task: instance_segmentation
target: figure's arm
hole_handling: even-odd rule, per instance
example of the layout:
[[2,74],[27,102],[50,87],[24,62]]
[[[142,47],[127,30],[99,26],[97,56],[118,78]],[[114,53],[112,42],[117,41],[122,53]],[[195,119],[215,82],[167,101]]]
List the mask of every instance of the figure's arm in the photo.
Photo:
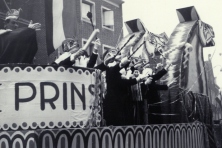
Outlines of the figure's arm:
[[75,63],[71,61],[69,56],[68,58],[67,58],[59,63],[58,65],[63,66],[61,65],[71,66]]
[[167,73],[167,72],[164,68],[158,72],[154,75],[152,77],[154,81],[158,80],[162,77]]
[[89,68],[93,68],[95,65],[97,60],[98,54],[98,49],[101,44],[99,39],[98,38],[95,42],[95,45],[94,46],[92,55],[91,55],[88,63],[87,64],[88,69]]
[[103,61],[102,63],[98,65],[95,67],[93,68],[101,70],[102,71],[106,71],[108,68],[104,63]]
[[87,68],[93,68],[96,63],[98,55],[99,54],[92,53],[92,54],[89,59],[89,62],[87,64]]
[[70,54],[68,52],[64,52],[63,54],[59,56],[59,58],[55,60],[52,64],[53,65],[61,65],[59,66],[63,65],[72,66],[73,65],[73,61],[72,63],[70,59]]
[[172,64],[168,59],[166,66],[161,70],[154,75],[152,76],[154,80],[154,81],[159,80],[162,76],[163,78],[163,74],[164,76],[167,72],[169,68]]
[[33,23],[33,21],[31,20],[28,26],[28,28],[35,29],[36,31],[41,30],[41,24],[39,23]]

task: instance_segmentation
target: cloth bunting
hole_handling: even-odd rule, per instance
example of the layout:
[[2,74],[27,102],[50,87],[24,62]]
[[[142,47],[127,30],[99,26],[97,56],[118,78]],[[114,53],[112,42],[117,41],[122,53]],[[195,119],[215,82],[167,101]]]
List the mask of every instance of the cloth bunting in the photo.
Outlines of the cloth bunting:
[[47,51],[48,55],[49,55],[55,51],[62,43],[66,38],[70,38],[77,35],[77,26],[76,19],[77,21],[76,5],[77,1],[71,0],[45,0],[45,9],[46,33]]

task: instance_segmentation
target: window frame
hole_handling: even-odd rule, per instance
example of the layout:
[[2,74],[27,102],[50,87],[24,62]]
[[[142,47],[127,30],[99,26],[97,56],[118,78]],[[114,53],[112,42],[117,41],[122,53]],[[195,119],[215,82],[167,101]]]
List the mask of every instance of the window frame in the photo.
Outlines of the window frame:
[[[111,1],[112,0],[102,0],[105,2],[114,6],[118,8],[120,7],[119,4],[116,3]],[[121,4],[125,2],[123,1],[122,1]]]
[[92,21],[94,26],[96,26],[96,17],[95,6],[95,2],[93,2],[89,0],[81,0],[80,3],[81,8],[80,6],[81,11],[80,9],[81,17],[81,21],[91,24],[90,20],[88,19],[85,18],[87,17],[83,17],[82,10],[82,3],[89,5],[90,5],[91,9],[92,7],[92,13],[91,11],[92,15]]
[[[114,19],[115,19],[114,16],[115,18],[114,11],[112,9],[102,6],[101,7],[101,22],[102,28],[112,31],[114,31],[115,26],[115,22]],[[113,11],[113,20],[114,24],[112,28],[107,27],[103,24],[104,20],[104,16],[103,13],[104,11],[103,10],[109,11],[109,10]]]

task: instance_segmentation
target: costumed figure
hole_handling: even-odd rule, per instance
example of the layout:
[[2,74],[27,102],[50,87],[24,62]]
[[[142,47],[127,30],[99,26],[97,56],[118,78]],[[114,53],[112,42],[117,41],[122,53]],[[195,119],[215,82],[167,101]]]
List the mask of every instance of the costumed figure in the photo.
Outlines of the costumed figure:
[[[161,108],[161,102],[158,90],[167,90],[169,86],[165,85],[156,84],[156,81],[163,77],[167,72],[168,69],[171,65],[171,63],[169,63],[161,70],[156,73],[155,74],[151,68],[146,68],[143,70],[143,74],[144,76],[148,76],[148,79],[152,82],[147,85],[142,85],[141,86],[142,94],[144,99],[147,99],[148,107],[148,123],[151,124],[162,124],[163,122],[161,114],[162,113]],[[157,65],[160,66],[162,65]],[[146,82],[144,83],[146,84]]]
[[120,54],[116,56],[117,52],[117,50],[112,50],[104,57],[104,62],[94,68],[106,71],[107,92],[103,103],[104,118],[106,121],[106,125],[112,125],[116,126],[125,125],[133,125],[133,115],[132,104],[130,100],[128,88],[130,86],[136,84],[142,80],[141,78],[126,79],[121,76],[122,74],[120,73],[121,69],[125,68],[129,65],[130,61],[127,57],[121,58]]
[[79,49],[79,47],[78,40],[74,38],[68,38],[66,39],[62,42],[62,46],[63,54],[60,55],[59,58],[58,58],[51,64],[56,65],[64,65],[71,66],[75,63],[71,61],[70,58],[71,54],[72,54],[76,53]]
[[77,40],[73,38],[67,38],[64,42],[63,40],[62,47],[64,52],[63,54],[59,56],[59,58],[55,60],[52,64],[54,65],[73,66],[85,67],[89,68],[93,68],[96,63],[96,62],[98,55],[98,49],[101,44],[100,41],[100,39],[96,39],[93,50],[92,54],[89,59],[87,52],[86,51],[86,50],[89,44],[91,43],[92,39],[98,31],[99,30],[95,30],[91,35],[87,42],[84,46],[83,48],[79,48],[79,45]]
[[[133,103],[133,107],[134,113],[133,111],[134,120],[134,124],[137,125],[141,125],[145,123],[143,121],[144,117],[143,100],[142,96],[141,87],[142,82],[136,84],[131,86],[130,89],[132,99]],[[130,79],[135,78],[141,77],[140,71],[135,67],[133,65],[130,69],[131,74]]]
[[36,34],[36,30],[40,30],[42,24],[38,23],[33,23],[31,20],[30,23],[27,27],[18,28],[18,24],[17,22],[19,18],[20,8],[19,10],[13,9],[10,10],[7,12],[4,24],[4,29],[0,30],[0,64],[15,63],[27,63],[31,64],[37,51],[38,47],[37,48]]
[[152,82],[152,78],[151,77],[147,77],[141,74],[143,67],[148,63],[150,63],[143,60],[142,62],[133,63],[135,64],[129,68],[131,69],[129,70],[131,74],[130,78],[135,78],[139,77],[143,79],[141,82],[131,86],[130,90],[133,103],[134,112],[133,117],[134,115],[134,124],[137,125],[144,125],[148,124],[148,113],[147,102],[147,98],[143,97],[142,90],[141,92],[141,87],[145,87],[145,86],[150,84]]
[[86,51],[87,50],[84,50],[80,51],[81,56],[76,55],[75,57],[76,61],[75,59],[75,64],[73,65],[81,67],[93,68],[95,65],[97,60],[98,54],[98,48],[101,46],[100,39],[96,39],[96,42],[95,40],[93,51],[90,57],[88,55]]

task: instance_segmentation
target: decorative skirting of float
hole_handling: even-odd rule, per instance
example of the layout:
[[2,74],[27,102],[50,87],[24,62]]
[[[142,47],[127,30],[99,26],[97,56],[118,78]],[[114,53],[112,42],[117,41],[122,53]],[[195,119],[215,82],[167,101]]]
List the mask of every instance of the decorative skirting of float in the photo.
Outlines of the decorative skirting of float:
[[32,130],[10,131],[4,131],[0,132],[0,147],[3,148],[68,148],[189,148],[207,148],[206,139],[205,128],[203,124],[199,122],[187,124],[184,123],[180,124],[167,124],[157,125],[135,126],[99,127],[101,128],[83,128],[61,129],[40,129]]

